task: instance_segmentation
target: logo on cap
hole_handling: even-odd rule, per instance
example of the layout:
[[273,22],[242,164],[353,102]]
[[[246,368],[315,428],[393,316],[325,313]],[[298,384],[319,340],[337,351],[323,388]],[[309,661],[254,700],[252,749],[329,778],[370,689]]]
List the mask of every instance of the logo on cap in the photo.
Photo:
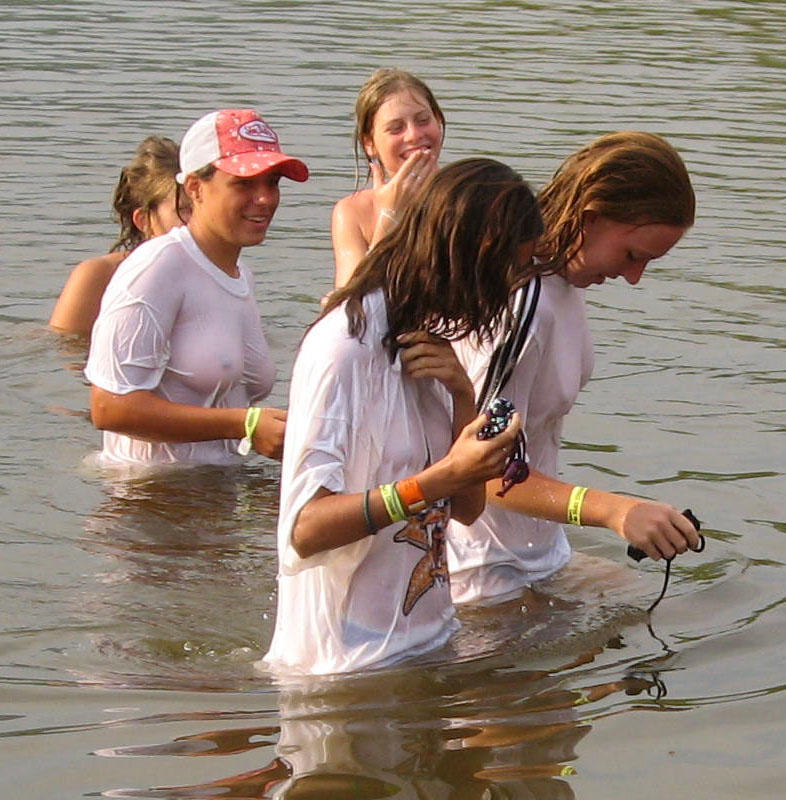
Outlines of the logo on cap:
[[277,144],[278,138],[274,131],[262,120],[257,119],[245,123],[238,128],[238,136],[247,140]]

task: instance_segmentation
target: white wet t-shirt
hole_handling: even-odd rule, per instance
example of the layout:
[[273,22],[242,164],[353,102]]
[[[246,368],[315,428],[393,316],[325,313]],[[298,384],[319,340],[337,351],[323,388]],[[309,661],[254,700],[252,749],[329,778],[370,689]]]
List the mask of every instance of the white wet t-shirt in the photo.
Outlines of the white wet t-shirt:
[[[239,278],[230,277],[203,254],[186,227],[178,227],[139,246],[121,263],[106,290],[93,331],[85,375],[92,384],[118,395],[145,389],[172,402],[205,407],[243,408],[264,398],[272,388],[275,370],[261,326],[251,272],[239,261]],[[110,431],[103,432],[102,463],[168,464],[173,463],[225,464],[239,462],[236,439],[184,443],[148,442]]]
[[368,325],[361,341],[348,335],[345,307],[335,309],[311,329],[302,343],[293,371],[282,472],[278,541],[278,609],[275,630],[269,651],[261,664],[283,678],[297,674],[329,674],[385,665],[441,645],[456,627],[445,558],[445,532],[450,504],[436,504],[407,522],[394,523],[361,540],[302,559],[292,547],[291,536],[297,515],[321,486],[335,493],[355,494],[414,474],[446,454],[452,441],[452,398],[442,384],[432,379],[414,381],[402,374],[398,356],[392,365],[381,340],[388,326],[382,290],[377,290],[363,300]]
[[[558,455],[564,418],[573,406],[580,390],[590,378],[594,362],[592,339],[587,321],[584,290],[574,287],[557,274],[542,278],[540,298],[522,354],[501,395],[512,401],[521,416],[525,428],[530,467],[550,476],[558,475]],[[547,577],[566,563],[570,556],[570,547],[563,526],[555,522],[528,517],[489,502],[481,516],[469,527],[452,520],[449,527],[448,554],[453,600],[459,603],[504,599],[532,582]],[[465,338],[453,345],[478,393],[482,387],[491,353],[496,343],[477,347]]]

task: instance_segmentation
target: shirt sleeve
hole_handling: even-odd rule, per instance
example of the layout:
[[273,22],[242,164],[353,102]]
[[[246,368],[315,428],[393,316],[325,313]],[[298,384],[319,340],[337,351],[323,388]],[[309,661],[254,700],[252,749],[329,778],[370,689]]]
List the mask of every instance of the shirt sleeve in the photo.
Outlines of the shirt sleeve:
[[279,531],[279,552],[282,571],[288,574],[325,563],[326,559],[334,559],[337,552],[367,548],[369,538],[301,560],[291,545],[291,535],[298,513],[321,487],[335,493],[352,493],[364,490],[377,469],[381,442],[384,436],[385,414],[376,399],[380,381],[370,374],[371,363],[368,347],[345,335],[332,344],[321,332],[319,326],[309,333],[296,360],[292,378],[283,468]]
[[139,390],[153,390],[159,385],[170,358],[170,336],[178,311],[181,298],[177,280],[165,269],[154,263],[129,274],[116,275],[117,280],[110,283],[91,336],[91,345],[84,376],[93,384],[112,393],[125,394]]

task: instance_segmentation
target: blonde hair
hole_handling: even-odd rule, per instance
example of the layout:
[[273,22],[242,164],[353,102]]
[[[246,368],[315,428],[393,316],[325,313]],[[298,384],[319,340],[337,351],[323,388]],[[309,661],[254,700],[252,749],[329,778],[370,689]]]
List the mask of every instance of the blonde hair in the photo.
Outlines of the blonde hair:
[[676,150],[662,138],[654,134],[634,131],[620,131],[602,136],[566,159],[538,198],[546,229],[538,244],[538,255],[561,268],[575,256],[583,242],[583,213],[590,210],[616,221],[631,224],[664,224],[687,228],[693,224],[695,216],[695,196],[686,167]]
[[147,212],[152,210],[167,198],[176,188],[175,176],[179,169],[178,154],[178,145],[167,137],[149,136],[140,143],[131,162],[122,168],[113,199],[114,218],[120,225],[120,232],[116,241],[111,250],[132,250],[147,238],[136,226],[133,220],[133,213],[138,207]]
[[[357,186],[360,186],[360,153],[364,154],[364,161],[367,161],[363,141],[370,137],[376,114],[382,104],[392,95],[401,91],[411,90],[423,96],[442,128],[443,140],[446,124],[444,114],[429,87],[413,74],[397,68],[380,68],[373,73],[360,89],[356,102],[355,111],[356,126],[353,137],[353,144],[356,167]],[[369,180],[371,173],[368,165],[365,180]]]

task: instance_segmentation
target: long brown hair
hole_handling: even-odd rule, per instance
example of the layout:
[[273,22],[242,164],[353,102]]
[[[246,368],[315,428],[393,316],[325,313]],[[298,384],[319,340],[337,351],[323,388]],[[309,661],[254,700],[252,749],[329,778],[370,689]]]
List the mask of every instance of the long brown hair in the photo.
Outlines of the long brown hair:
[[661,137],[654,134],[635,131],[620,131],[602,136],[566,159],[547,186],[539,194],[538,199],[546,230],[537,247],[538,255],[562,267],[572,259],[583,245],[583,213],[590,210],[616,221],[631,224],[665,224],[687,228],[693,224],[695,216],[695,196],[687,170],[677,151]]
[[118,238],[111,250],[132,250],[146,239],[145,233],[137,228],[133,221],[133,213],[137,207],[149,212],[162,202],[176,189],[175,176],[179,169],[178,156],[178,145],[167,137],[149,136],[140,143],[131,162],[122,168],[113,199],[114,218],[121,225]]
[[365,295],[381,287],[385,293],[389,327],[384,343],[393,358],[396,351],[395,338],[404,331],[423,329],[453,340],[471,334],[487,338],[508,309],[511,293],[544,267],[521,263],[521,245],[535,240],[544,230],[533,192],[518,173],[500,162],[484,158],[470,158],[447,165],[429,178],[407,207],[398,226],[362,259],[348,284],[331,295],[322,316],[346,301],[349,334],[362,339],[366,325],[362,302]]
[[366,166],[365,180],[369,180],[371,173],[363,143],[371,134],[376,114],[382,104],[392,95],[401,91],[410,90],[420,94],[426,101],[442,128],[443,141],[445,132],[445,117],[435,97],[425,82],[409,72],[396,68],[382,68],[375,71],[360,89],[356,102],[355,111],[356,126],[353,137],[353,144],[356,167],[356,183],[358,189],[360,185],[360,154],[363,153],[363,162]]

